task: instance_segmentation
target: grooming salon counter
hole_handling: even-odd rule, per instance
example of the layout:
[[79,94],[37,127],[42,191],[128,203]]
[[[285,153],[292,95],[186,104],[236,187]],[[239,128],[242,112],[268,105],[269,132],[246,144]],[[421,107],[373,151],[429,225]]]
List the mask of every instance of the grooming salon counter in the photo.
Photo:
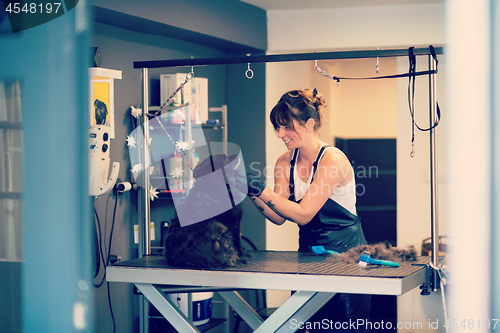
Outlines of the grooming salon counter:
[[[160,286],[165,285],[192,286],[216,289],[222,297],[255,332],[290,332],[295,331],[287,324],[292,318],[301,323],[307,320],[338,292],[344,293],[401,295],[427,282],[429,273],[427,266],[432,257],[418,257],[416,261],[400,261],[400,267],[370,266],[365,269],[358,267],[358,263],[344,263],[334,257],[291,251],[246,251],[252,256],[247,264],[226,268],[202,269],[173,268],[168,266],[162,256],[150,256],[123,262],[107,267],[107,281],[112,282],[122,282],[134,284],[162,315],[180,332],[200,332],[168,299]],[[236,291],[238,289],[297,290],[294,294],[268,318],[264,321]]]

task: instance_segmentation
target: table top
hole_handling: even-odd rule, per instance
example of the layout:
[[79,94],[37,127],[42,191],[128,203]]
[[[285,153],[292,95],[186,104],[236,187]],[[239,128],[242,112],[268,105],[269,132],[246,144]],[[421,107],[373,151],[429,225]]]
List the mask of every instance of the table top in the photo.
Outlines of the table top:
[[251,256],[247,263],[231,267],[209,268],[179,268],[168,266],[166,260],[161,256],[147,256],[142,258],[121,262],[107,268],[107,280],[111,282],[119,282],[221,287],[257,289],[298,290],[400,295],[426,282],[427,276],[427,265],[432,257],[417,257],[417,261],[400,261],[400,267],[376,266],[372,265],[365,269],[359,268],[357,262],[342,262],[338,257],[330,255],[317,255],[313,253],[304,253],[293,251],[247,251]]

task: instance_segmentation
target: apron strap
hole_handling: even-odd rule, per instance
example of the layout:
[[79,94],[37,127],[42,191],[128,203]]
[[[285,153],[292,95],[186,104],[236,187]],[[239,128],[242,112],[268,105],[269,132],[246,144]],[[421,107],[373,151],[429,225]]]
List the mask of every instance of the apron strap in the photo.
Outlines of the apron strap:
[[[289,188],[290,194],[288,200],[293,201],[295,202],[294,185],[294,171],[298,154],[298,149],[296,148],[293,153],[293,156],[291,161],[290,162]],[[331,147],[330,145],[326,144],[324,144],[320,149],[319,151],[316,159],[313,163],[313,174],[311,180],[311,184],[313,180],[314,179],[314,175],[317,169],[317,166],[322,156],[325,149]]]
[[290,162],[290,167],[289,184],[289,188],[290,194],[288,200],[295,202],[294,185],[294,170],[298,153],[298,148],[296,148],[293,153],[293,156],[291,161]]
[[311,184],[314,179],[314,175],[316,171],[317,167],[318,164],[322,157],[323,153],[326,148],[331,147],[330,145],[326,144],[322,146],[319,151],[316,159],[314,163],[313,164],[313,174],[311,180]]

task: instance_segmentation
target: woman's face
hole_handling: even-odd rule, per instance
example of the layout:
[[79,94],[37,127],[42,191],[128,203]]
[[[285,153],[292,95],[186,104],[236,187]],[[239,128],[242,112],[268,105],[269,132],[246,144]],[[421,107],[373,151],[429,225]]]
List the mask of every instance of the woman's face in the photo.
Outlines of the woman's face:
[[288,150],[292,150],[301,146],[303,142],[303,138],[307,135],[307,131],[305,126],[301,125],[298,121],[294,119],[293,123],[295,130],[290,127],[286,126],[280,126],[277,130],[277,134],[278,138],[282,139],[286,146]]

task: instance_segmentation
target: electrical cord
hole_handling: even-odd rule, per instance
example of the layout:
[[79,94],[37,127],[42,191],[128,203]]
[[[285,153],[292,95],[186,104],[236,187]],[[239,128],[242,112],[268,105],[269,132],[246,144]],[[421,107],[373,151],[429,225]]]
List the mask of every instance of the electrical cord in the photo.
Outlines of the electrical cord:
[[[99,240],[97,234],[96,219],[94,219],[93,229],[94,233],[94,255],[95,265],[94,269],[95,269],[93,280],[94,279],[98,276],[100,269],[101,262],[99,247]],[[95,207],[94,209],[94,214],[96,214]],[[94,216],[97,217],[97,215]]]
[[115,203],[113,213],[112,225],[111,228],[109,241],[108,252],[107,260],[106,265],[107,266],[109,265],[111,253],[111,248],[113,233],[115,223],[116,211],[118,199],[117,194],[115,196]]
[[117,332],[116,331],[116,324],[112,307],[111,301],[110,290],[110,286],[108,281],[107,283],[107,294],[109,307],[112,320],[113,324],[113,333]]
[[[106,279],[106,271],[105,267],[109,266],[111,255],[111,250],[112,240],[115,222],[117,205],[118,199],[118,193],[115,192],[115,203],[114,205],[112,223],[110,233],[109,241],[109,245],[106,250],[106,243],[104,240],[104,252],[102,246],[102,236],[100,220],[98,216],[94,200],[94,212],[97,224],[96,233],[96,239],[98,236],[98,243],[96,240],[96,250],[98,254],[96,257],[96,261],[99,260],[98,268],[94,277],[94,280],[99,274],[100,270],[103,265],[104,267],[104,271],[102,279],[98,284],[94,283],[95,288],[100,288],[103,284]],[[113,333],[117,332],[116,331],[116,323],[113,310],[112,308],[109,282],[106,281],[107,287],[107,295],[109,308],[112,321],[113,325]],[[106,226],[106,220],[105,218],[104,236],[105,236],[107,227]]]
[[[106,261],[103,254],[102,247],[102,241],[101,226],[99,218],[96,210],[94,205],[94,211],[96,219],[97,225],[96,233],[98,230],[98,235],[99,243],[97,249],[96,247],[97,255],[98,253],[97,258],[99,258],[99,265],[95,276],[94,279],[98,276],[101,269],[101,261],[104,266]],[[101,282],[97,283],[97,285],[94,281],[94,287],[99,289],[102,285],[106,277],[106,270],[104,269],[103,277],[102,278]],[[101,260],[102,257],[102,262]]]
[[[111,228],[109,241],[108,252],[107,261],[106,266],[108,266],[110,261],[111,252],[111,248],[113,233],[115,223],[116,211],[118,199],[118,195],[116,192],[115,197],[115,203],[113,213],[112,225]],[[108,302],[111,316],[113,324],[113,333],[117,332],[116,331],[116,324],[112,307],[110,293],[110,286],[108,281],[107,284],[107,288]]]

